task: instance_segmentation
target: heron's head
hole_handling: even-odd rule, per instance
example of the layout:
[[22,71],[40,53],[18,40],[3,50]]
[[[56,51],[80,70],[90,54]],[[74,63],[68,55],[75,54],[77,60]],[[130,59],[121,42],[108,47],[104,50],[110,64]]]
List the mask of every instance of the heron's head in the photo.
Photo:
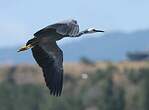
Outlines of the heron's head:
[[99,30],[94,28],[89,28],[85,31],[88,33],[92,33],[101,32],[105,32],[103,30]]

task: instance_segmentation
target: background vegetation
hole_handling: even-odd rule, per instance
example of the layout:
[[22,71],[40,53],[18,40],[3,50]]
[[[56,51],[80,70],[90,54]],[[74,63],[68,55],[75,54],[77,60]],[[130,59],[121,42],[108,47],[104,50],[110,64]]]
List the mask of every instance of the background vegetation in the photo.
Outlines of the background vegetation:
[[[37,65],[25,65],[27,64],[17,65],[14,66],[10,65],[0,66],[0,110],[149,110],[149,66],[148,62],[127,62],[115,63],[105,62],[97,63],[89,62],[85,59],[80,63],[73,64],[69,63],[65,63],[64,88],[63,92],[61,97],[50,96],[49,92],[44,83],[44,80],[41,71]],[[87,77],[83,77],[84,74]]]

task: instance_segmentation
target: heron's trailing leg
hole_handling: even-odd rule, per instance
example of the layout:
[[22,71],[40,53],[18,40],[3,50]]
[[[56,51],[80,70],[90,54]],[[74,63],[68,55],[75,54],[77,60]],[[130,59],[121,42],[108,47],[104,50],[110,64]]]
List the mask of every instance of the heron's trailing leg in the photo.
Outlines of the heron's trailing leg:
[[33,47],[30,43],[29,45],[21,47],[17,52],[19,52],[27,50]]
[[40,40],[36,38],[32,38],[34,39],[31,39],[27,42],[25,46],[21,47],[17,52],[19,52],[27,50],[35,46],[35,44],[36,46],[39,41]]

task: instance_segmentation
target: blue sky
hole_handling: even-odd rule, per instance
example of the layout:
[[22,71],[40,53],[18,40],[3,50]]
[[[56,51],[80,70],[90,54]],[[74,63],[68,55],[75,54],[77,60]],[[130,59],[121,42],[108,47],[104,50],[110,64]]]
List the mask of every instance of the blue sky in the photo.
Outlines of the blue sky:
[[[80,28],[83,29],[89,27],[95,27],[97,28],[106,30],[107,32],[116,31],[121,31],[130,32],[138,30],[149,29],[149,13],[148,15],[149,7],[149,0],[0,0],[0,36],[1,40],[0,47],[11,46],[16,46],[25,43],[25,41],[32,37],[33,33],[46,26],[50,24],[64,19],[73,18],[77,20],[80,25]],[[63,42],[66,41],[65,39]]]

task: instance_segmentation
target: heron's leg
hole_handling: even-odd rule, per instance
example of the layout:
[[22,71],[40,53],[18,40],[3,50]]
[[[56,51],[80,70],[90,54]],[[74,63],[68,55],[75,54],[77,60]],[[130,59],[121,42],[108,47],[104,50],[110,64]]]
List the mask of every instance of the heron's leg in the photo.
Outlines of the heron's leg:
[[27,50],[33,47],[39,43],[40,39],[38,38],[33,38],[29,40],[28,41],[25,46],[21,47],[18,51],[18,52]]
[[21,47],[17,52],[19,52],[27,50],[33,47],[33,45],[29,44],[29,45]]

